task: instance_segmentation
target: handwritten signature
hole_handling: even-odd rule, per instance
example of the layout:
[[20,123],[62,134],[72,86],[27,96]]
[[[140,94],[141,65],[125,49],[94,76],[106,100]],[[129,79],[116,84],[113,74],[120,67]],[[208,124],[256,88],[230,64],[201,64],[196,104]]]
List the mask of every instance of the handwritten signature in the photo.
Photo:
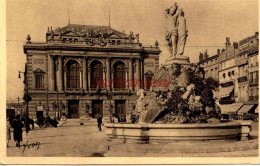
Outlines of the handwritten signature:
[[[34,148],[32,147],[37,147],[38,150],[40,146],[40,142],[30,143],[29,145],[29,140],[27,140],[26,144],[20,145],[24,147],[23,152],[24,152],[26,148],[30,149],[31,147]],[[19,146],[19,148],[20,148],[20,147]]]

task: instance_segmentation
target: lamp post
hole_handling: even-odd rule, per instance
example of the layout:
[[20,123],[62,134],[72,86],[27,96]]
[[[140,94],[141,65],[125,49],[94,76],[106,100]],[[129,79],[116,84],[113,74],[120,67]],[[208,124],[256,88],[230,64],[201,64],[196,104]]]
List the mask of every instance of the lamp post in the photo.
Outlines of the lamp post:
[[55,110],[58,109],[58,120],[60,120],[61,116],[61,110],[64,109],[64,105],[61,100],[59,103],[58,90],[57,92],[57,99],[56,104],[54,101],[53,105],[53,109]]
[[24,91],[24,99],[26,102],[26,116],[25,121],[26,133],[29,133],[30,128],[29,123],[29,102],[30,98],[29,97],[28,86],[27,73],[25,69],[25,72],[23,72],[19,71],[19,73],[18,78],[21,79],[21,73],[25,74],[24,75],[24,82],[25,86]]
[[111,103],[112,97],[112,93],[107,91],[106,89],[107,95],[106,93],[107,97],[107,98],[110,102],[109,107],[109,122],[112,123],[112,111],[113,107]]

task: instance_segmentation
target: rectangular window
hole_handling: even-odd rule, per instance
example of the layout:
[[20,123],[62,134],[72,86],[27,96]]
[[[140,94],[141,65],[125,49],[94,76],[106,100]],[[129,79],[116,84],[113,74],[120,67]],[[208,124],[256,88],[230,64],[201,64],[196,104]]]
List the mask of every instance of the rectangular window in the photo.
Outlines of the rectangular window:
[[117,43],[117,45],[120,45],[120,40],[118,40]]
[[253,83],[253,73],[250,73],[249,75],[250,83]]
[[112,45],[115,45],[115,40],[112,40]]
[[35,79],[36,77],[36,87],[34,88],[39,89],[43,89],[44,88],[43,83],[43,76],[41,75],[36,75]]
[[63,38],[63,43],[66,43],[67,39],[68,38]]
[[74,43],[78,43],[78,39],[75,38],[74,41]]

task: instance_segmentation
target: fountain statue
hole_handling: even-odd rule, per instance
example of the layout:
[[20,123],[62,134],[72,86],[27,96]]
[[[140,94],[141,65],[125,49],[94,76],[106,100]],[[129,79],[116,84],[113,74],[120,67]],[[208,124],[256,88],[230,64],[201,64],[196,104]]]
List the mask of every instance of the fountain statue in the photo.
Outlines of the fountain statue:
[[[140,143],[157,142],[169,142],[178,140],[200,140],[223,139],[235,139],[239,138],[240,140],[247,139],[251,130],[251,122],[231,122],[221,123],[221,111],[215,98],[213,93],[217,88],[218,82],[211,78],[204,79],[204,69],[190,63],[188,57],[183,56],[187,35],[186,22],[183,10],[175,3],[173,6],[165,10],[165,15],[168,21],[166,35],[166,41],[170,55],[165,64],[155,72],[152,81],[151,88],[149,92],[140,89],[137,93],[138,98],[134,112],[131,117],[131,124],[120,124],[112,123],[104,125],[107,127],[106,133],[111,139],[118,140]],[[162,84],[166,81],[167,84]]]
[[189,58],[184,56],[183,57],[184,52],[184,48],[186,43],[186,40],[188,35],[188,31],[186,25],[186,20],[184,16],[184,12],[183,9],[180,9],[176,2],[174,5],[169,8],[165,10],[165,16],[167,20],[167,26],[166,34],[165,38],[167,47],[170,54],[170,56],[166,61],[166,65],[170,65],[174,63],[187,64],[189,64]]
[[220,114],[215,108],[215,101],[212,90],[217,87],[208,84],[213,81],[207,81],[201,73],[199,67],[189,63],[188,57],[183,56],[187,35],[186,22],[183,10],[175,3],[173,6],[165,10],[165,15],[168,21],[168,24],[166,34],[166,40],[170,56],[166,61],[166,62],[155,74],[153,78],[155,80],[169,80],[168,86],[158,86],[158,83],[152,81],[152,91],[146,93],[146,96],[143,95],[143,90],[139,90],[137,94],[139,98],[137,101],[136,113],[139,114],[139,122],[146,123],[155,123],[159,122],[166,123],[205,123],[209,122],[208,119],[215,118],[215,122],[220,121]]

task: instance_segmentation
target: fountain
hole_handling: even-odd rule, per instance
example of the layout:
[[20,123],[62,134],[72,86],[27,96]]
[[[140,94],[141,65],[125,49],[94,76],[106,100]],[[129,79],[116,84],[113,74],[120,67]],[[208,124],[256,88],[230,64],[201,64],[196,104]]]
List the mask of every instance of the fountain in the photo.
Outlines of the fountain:
[[[138,98],[135,113],[139,118],[138,123],[130,124],[111,123],[105,124],[106,129],[106,133],[113,141],[141,143],[162,142],[168,142],[184,140],[208,140],[231,139],[236,139],[243,140],[247,139],[251,130],[251,123],[248,121],[239,121],[221,122],[221,110],[214,98],[213,91],[217,88],[218,84],[215,80],[209,78],[205,80],[203,69],[191,64],[188,57],[183,56],[185,44],[188,34],[186,27],[186,22],[183,10],[176,4],[165,11],[165,15],[171,27],[166,32],[165,40],[169,50],[170,56],[165,63],[154,75],[150,91],[145,95],[142,89],[137,94]],[[169,80],[165,82],[159,80]]]

